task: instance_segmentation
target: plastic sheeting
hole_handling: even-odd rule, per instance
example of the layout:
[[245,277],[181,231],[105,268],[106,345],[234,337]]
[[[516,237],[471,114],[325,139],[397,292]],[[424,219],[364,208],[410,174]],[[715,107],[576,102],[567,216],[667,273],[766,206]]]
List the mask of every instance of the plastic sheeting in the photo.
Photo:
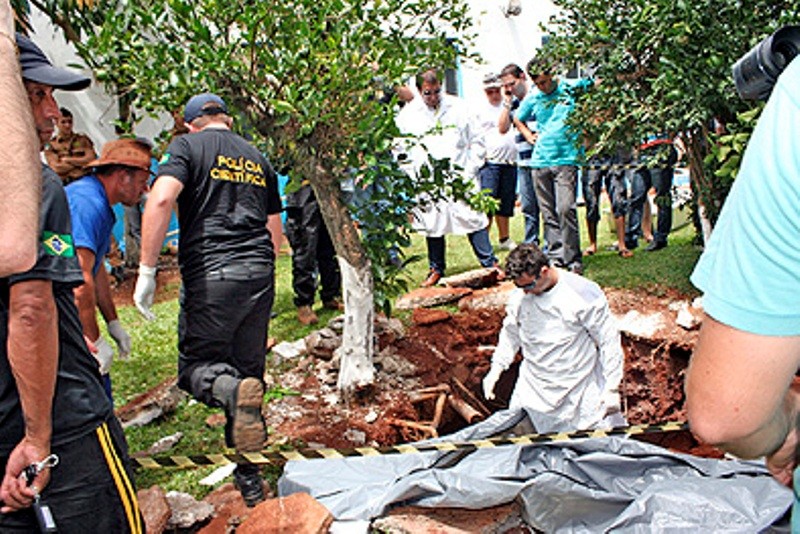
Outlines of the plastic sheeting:
[[[706,459],[670,452],[663,448],[625,438],[611,437],[522,446],[506,446],[468,451],[441,452],[288,462],[277,487],[281,496],[304,490],[326,506],[337,520],[369,520],[384,515],[391,508],[404,505],[482,509],[518,500],[523,517],[530,526],[548,532],[613,532],[698,531],[753,532],[763,530],[782,518],[793,502],[792,491],[773,480],[762,463]],[[500,411],[485,421],[449,436],[426,442],[475,440],[500,435],[527,419],[526,411]]]

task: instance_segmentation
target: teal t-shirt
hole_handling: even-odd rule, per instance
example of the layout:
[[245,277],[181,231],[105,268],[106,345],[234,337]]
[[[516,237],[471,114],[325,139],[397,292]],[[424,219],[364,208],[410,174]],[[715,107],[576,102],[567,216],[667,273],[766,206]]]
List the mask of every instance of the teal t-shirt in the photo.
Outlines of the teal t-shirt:
[[565,122],[575,105],[575,99],[579,92],[588,88],[593,84],[592,80],[584,78],[576,80],[559,79],[556,89],[548,95],[538,90],[528,94],[522,101],[515,115],[523,122],[536,118],[538,132],[538,138],[533,150],[530,165],[533,169],[563,165],[575,165],[579,163],[583,155],[578,133],[570,129]]
[[800,335],[800,183],[800,90],[800,61],[795,60],[786,69],[779,79],[764,110],[746,150],[738,176],[724,205],[721,214],[706,248],[691,277],[692,282],[705,293],[704,304],[705,311],[720,322],[738,329],[756,334],[781,336]]
[[[746,150],[740,171],[705,250],[691,277],[692,282],[704,292],[704,307],[706,312],[720,322],[740,330],[761,335],[800,336],[800,202],[800,68],[800,60],[795,59],[782,73],[764,110]],[[792,532],[800,532],[800,471],[796,469],[794,475],[794,503],[792,515]]]

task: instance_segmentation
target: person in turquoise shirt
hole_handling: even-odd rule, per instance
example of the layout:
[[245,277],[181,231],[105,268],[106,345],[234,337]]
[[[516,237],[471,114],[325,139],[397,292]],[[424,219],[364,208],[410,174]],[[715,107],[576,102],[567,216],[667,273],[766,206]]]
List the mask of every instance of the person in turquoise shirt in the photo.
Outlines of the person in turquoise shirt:
[[792,520],[792,532],[800,532],[799,474],[796,469],[800,436],[800,383],[794,378],[800,366],[800,219],[800,90],[800,59],[794,59],[781,74],[764,109],[746,150],[740,170],[706,248],[690,279],[704,294],[705,317],[686,378],[687,411],[692,430],[699,439],[744,458],[766,457],[766,466],[779,482],[791,486],[794,478],[795,503]]
[[561,79],[552,75],[551,70],[542,60],[535,58],[528,63],[528,72],[538,90],[528,94],[520,104],[515,116],[524,122],[535,116],[538,132],[531,159],[532,175],[544,223],[544,234],[548,257],[554,265],[565,267],[574,272],[582,273],[582,255],[580,247],[576,202],[578,166],[584,155],[579,140],[579,133],[571,129],[566,122],[575,106],[576,99],[580,92],[592,86],[593,80],[586,78],[575,80]]

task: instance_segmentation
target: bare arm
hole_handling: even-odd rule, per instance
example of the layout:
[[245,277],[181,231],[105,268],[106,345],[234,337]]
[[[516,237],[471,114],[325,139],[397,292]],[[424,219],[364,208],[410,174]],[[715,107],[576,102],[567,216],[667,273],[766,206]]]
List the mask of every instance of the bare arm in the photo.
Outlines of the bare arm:
[[48,165],[60,176],[73,170],[74,165],[68,162],[65,157],[61,157],[54,149],[49,148],[43,151]]
[[[19,395],[25,426],[25,436],[10,455],[0,490],[0,497],[5,505],[0,511],[4,512],[29,506],[34,494],[18,478],[23,468],[33,462],[40,461],[49,454],[52,429],[51,415],[56,379],[59,340],[57,311],[53,295],[52,284],[49,280],[30,280],[13,284],[10,289],[10,304],[8,324],[8,358]],[[33,481],[39,490],[43,489],[49,480],[49,472],[45,471]]]
[[178,179],[171,176],[160,176],[154,184],[149,194],[142,217],[142,230],[140,256],[140,264],[152,267],[156,266],[169,223],[173,207],[178,196],[183,189],[183,185]]
[[89,340],[94,341],[98,339],[100,335],[99,327],[97,323],[95,308],[97,303],[96,296],[96,281],[92,271],[95,259],[95,254],[89,249],[82,247],[78,247],[77,253],[83,275],[84,283],[75,289],[75,298],[84,334]]
[[0,115],[3,119],[0,123],[0,160],[4,162],[0,169],[0,235],[4,236],[0,250],[0,277],[30,269],[36,261],[38,229],[39,206],[41,191],[41,165],[38,154],[40,145],[33,122],[29,101],[22,82],[14,39],[13,14],[8,0],[0,0],[0,31],[5,35],[0,37]]
[[102,265],[95,276],[95,293],[97,305],[106,323],[118,319],[117,311],[113,299],[111,291],[109,275]]
[[798,442],[798,415],[800,411],[800,392],[791,383],[800,363],[800,337],[763,336],[742,331],[726,325],[706,315],[700,333],[700,337],[688,369],[686,382],[687,410],[692,430],[700,439],[746,459],[768,455],[768,466],[775,477],[785,485],[791,482]]
[[512,98],[510,94],[506,94],[504,97],[503,107],[500,114],[498,121],[498,127],[501,134],[507,133],[511,127],[512,122],[511,119],[511,100]]
[[532,131],[525,123],[514,117],[513,120],[515,125],[518,130],[523,136],[528,143],[532,145],[535,144],[538,138],[538,133]]
[[280,213],[269,215],[268,218],[267,227],[270,232],[274,250],[275,256],[277,258],[281,244],[283,240],[283,228]]
[[81,135],[80,139],[84,149],[84,154],[80,156],[74,155],[64,158],[64,161],[68,162],[73,168],[83,168],[88,163],[97,157],[92,141],[86,135]]

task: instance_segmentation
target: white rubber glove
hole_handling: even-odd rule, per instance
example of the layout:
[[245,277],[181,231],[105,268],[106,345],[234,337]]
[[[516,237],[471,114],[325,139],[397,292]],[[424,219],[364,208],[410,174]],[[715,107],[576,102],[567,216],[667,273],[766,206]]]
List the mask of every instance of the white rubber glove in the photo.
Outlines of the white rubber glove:
[[135,287],[133,299],[136,306],[140,313],[149,321],[155,319],[155,314],[151,311],[156,287],[156,268],[140,264],[139,271]]
[[118,320],[116,319],[111,321],[107,325],[108,334],[113,338],[117,345],[119,359],[124,360],[128,360],[131,352],[132,343],[129,335]]
[[105,375],[109,373],[113,358],[113,349],[105,339],[101,335],[97,340],[93,341],[93,345],[95,346],[96,350],[93,355],[100,365],[100,371],[101,375]]
[[601,400],[604,416],[605,417],[621,412],[621,407],[620,396],[618,390],[608,390],[602,394]]
[[502,368],[493,365],[482,381],[484,397],[488,400],[494,400],[495,398],[494,388],[504,370]]

